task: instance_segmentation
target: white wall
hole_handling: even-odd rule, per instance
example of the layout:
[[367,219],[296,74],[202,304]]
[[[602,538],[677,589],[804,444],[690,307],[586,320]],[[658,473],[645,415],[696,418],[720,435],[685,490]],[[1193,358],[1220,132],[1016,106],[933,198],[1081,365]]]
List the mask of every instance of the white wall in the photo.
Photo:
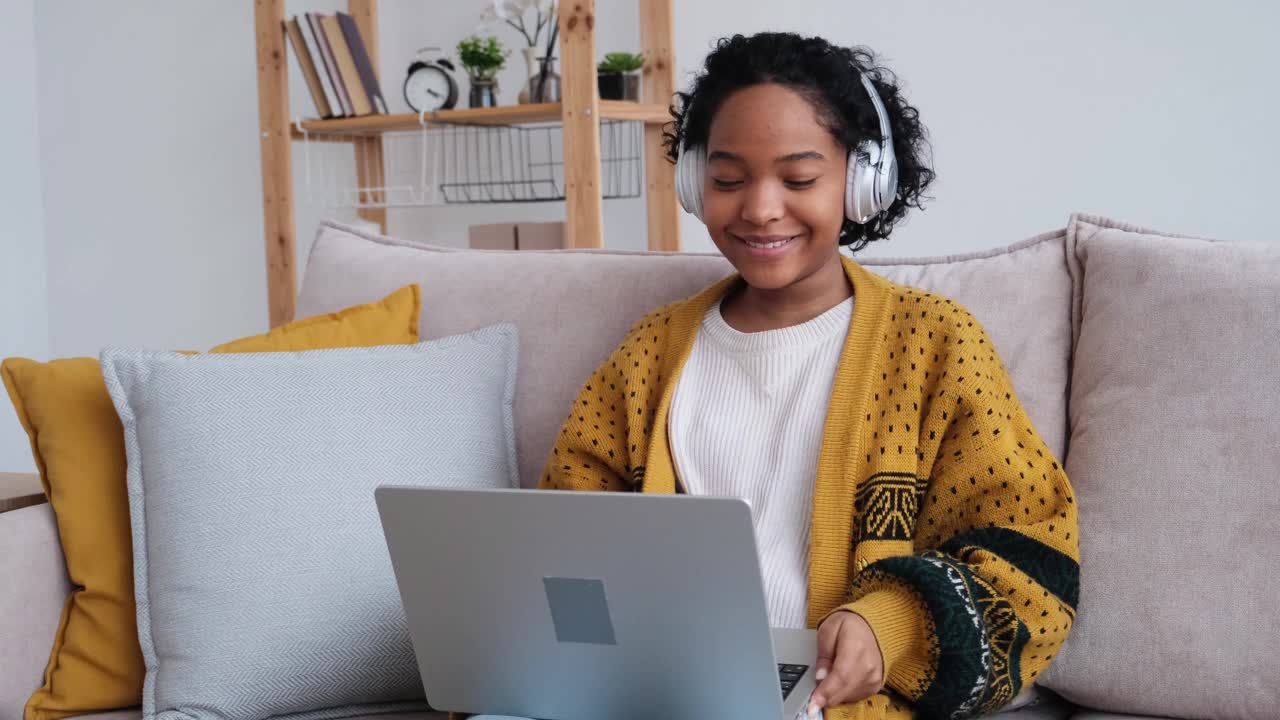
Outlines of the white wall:
[[[0,116],[0,200],[4,224],[0,239],[0,357],[23,356],[44,360],[49,352],[45,254],[43,231],[38,112],[36,102],[36,40],[31,1],[27,0],[5,6],[5,20],[0,25],[0,83],[8,99]],[[27,439],[6,399],[0,396],[0,472],[34,470]]]
[[51,355],[95,355],[105,345],[201,349],[233,337],[260,331],[265,325],[265,278],[257,130],[256,70],[252,3],[214,2],[41,0],[35,4],[49,295],[49,334]]
[[[1072,210],[1096,212],[1171,230],[1239,240],[1280,241],[1280,218],[1272,209],[1280,140],[1270,127],[1280,110],[1274,79],[1280,52],[1271,35],[1280,22],[1280,4],[1251,0],[1212,4],[1187,0],[1108,0],[854,3],[843,0],[675,0],[678,82],[683,87],[717,36],[772,28],[822,34],[839,43],[869,43],[906,80],[910,97],[933,134],[939,180],[932,206],[867,255],[931,255],[994,247],[1063,225]],[[0,189],[6,206],[3,265],[5,319],[0,352],[52,356],[95,354],[106,344],[199,349],[267,327],[252,3],[220,0],[97,2],[90,0],[18,0],[8,3],[0,34],[0,63],[11,102],[0,116]],[[399,89],[414,49],[426,45],[452,46],[475,26],[482,0],[381,0],[382,84],[393,107],[404,108]],[[462,246],[471,222],[560,219],[562,203],[391,211],[392,234]],[[598,52],[636,48],[638,35],[635,0],[597,0]],[[605,202],[606,245],[641,248],[645,242],[642,200]],[[6,414],[0,422],[0,470],[26,464],[24,443]],[[300,205],[296,210],[301,264],[320,216],[351,218],[355,214]],[[514,102],[522,61],[517,54],[501,78],[505,102]],[[710,250],[704,229],[684,215],[685,248]],[[289,0],[288,12],[342,8],[338,0]],[[311,102],[295,70],[292,100],[295,113],[310,114]],[[301,172],[302,149],[295,143],[295,167]]]
[[[873,46],[907,83],[908,95],[932,133],[938,178],[928,210],[909,219],[889,241],[868,247],[866,256],[944,254],[997,246],[1064,225],[1070,211],[1092,212],[1172,231],[1239,240],[1280,241],[1280,215],[1274,212],[1280,139],[1273,129],[1280,107],[1275,77],[1280,61],[1274,30],[1280,26],[1280,4],[1258,0],[1212,3],[1191,0],[1128,0],[931,2],[851,3],[846,0],[677,0],[675,42],[682,86],[715,37],[738,32],[788,30]],[[705,229],[685,215],[686,248],[704,247]]]

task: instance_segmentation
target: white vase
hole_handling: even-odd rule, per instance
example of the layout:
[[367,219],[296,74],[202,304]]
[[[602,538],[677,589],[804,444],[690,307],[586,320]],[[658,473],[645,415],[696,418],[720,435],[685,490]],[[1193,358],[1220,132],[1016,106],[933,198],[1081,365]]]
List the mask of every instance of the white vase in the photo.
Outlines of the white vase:
[[539,69],[537,59],[539,48],[535,46],[528,46],[521,49],[526,65],[525,81],[522,85],[518,98],[519,103],[524,104],[529,102],[529,97],[528,90],[529,84],[528,79],[537,73]]

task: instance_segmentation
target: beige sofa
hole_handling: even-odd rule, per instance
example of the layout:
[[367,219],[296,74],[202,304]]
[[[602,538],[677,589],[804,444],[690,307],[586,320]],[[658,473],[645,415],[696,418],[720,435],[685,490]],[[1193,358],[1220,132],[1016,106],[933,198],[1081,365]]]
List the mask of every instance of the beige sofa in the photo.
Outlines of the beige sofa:
[[[968,306],[985,325],[1011,373],[1019,398],[1052,450],[1064,460],[1081,505],[1082,587],[1079,614],[1070,640],[1036,690],[1021,697],[1009,718],[1098,720],[1131,717],[1280,718],[1280,621],[1273,608],[1280,591],[1280,350],[1280,246],[1214,242],[1163,234],[1095,217],[1074,215],[1066,228],[987,252],[934,258],[862,260],[864,266],[893,280],[940,292]],[[698,290],[732,270],[720,256],[577,251],[483,252],[432,248],[328,223],[321,228],[307,265],[297,314],[307,316],[374,299],[412,281],[423,286],[423,338],[441,337],[501,321],[514,322],[522,335],[516,414],[521,478],[532,484],[578,386],[643,312]],[[48,504],[0,513],[0,720],[20,717],[22,703],[39,684],[68,582]],[[96,717],[137,718],[136,709]]]

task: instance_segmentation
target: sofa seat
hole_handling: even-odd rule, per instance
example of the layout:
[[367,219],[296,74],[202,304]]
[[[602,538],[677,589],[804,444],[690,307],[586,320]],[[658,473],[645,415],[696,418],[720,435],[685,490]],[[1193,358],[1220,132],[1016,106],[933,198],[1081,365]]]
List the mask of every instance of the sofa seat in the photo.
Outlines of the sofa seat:
[[[1143,716],[1122,715],[1080,710],[1063,700],[1047,696],[1036,704],[992,716],[1001,720],[1173,720],[1168,718],[1151,718]],[[358,717],[351,720],[445,720],[449,717],[447,713],[428,712],[426,713],[397,713]],[[138,720],[142,717],[140,709],[131,709],[108,713],[82,716],[77,720]]]
[[[362,715],[348,720],[363,720],[367,719],[386,720],[448,720],[449,712],[390,712],[384,715]],[[130,710],[117,710],[113,712],[101,712],[95,715],[79,715],[77,720],[141,720],[142,714],[141,708],[135,707]],[[1036,720],[1041,720],[1038,716]]]

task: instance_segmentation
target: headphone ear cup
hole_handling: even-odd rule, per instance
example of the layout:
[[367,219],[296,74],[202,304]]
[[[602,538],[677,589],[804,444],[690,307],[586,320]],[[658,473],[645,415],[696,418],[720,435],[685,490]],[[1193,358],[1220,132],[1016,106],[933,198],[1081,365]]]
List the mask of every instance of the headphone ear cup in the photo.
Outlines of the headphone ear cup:
[[681,151],[678,156],[675,171],[676,194],[683,209],[701,220],[703,219],[703,194],[706,159],[705,147],[701,146],[694,146]]
[[848,152],[845,197],[845,215],[850,221],[864,225],[881,211],[877,190],[878,174],[877,167],[881,154],[881,145],[869,140],[863,142],[858,149]]
[[898,187],[898,168],[895,155],[891,146],[884,149],[884,156],[881,160],[878,176],[878,203],[882,213],[894,204]]

